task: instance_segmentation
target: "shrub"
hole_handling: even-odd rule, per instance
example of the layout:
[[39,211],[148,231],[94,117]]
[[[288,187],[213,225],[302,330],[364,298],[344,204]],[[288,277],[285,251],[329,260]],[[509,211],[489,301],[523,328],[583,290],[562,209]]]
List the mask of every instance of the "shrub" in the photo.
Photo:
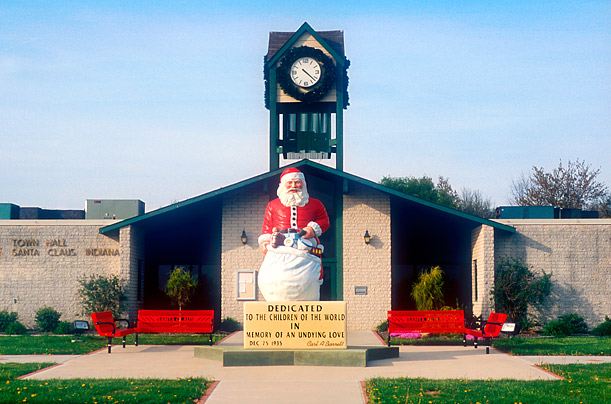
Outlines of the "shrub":
[[388,319],[386,319],[378,324],[375,329],[378,332],[384,332],[388,331],[389,324],[388,323]]
[[569,329],[568,324],[564,323],[559,320],[553,320],[546,324],[543,330],[543,335],[556,336],[567,336],[571,334]]
[[39,309],[36,313],[35,321],[41,331],[45,332],[49,332],[54,330],[58,325],[61,314],[51,307],[46,307],[46,306]]
[[438,266],[437,266],[421,272],[418,276],[417,282],[413,284],[411,295],[416,303],[417,310],[438,310],[444,305],[443,290],[444,283],[443,278],[443,270]]
[[582,316],[574,313],[564,315],[559,318],[560,321],[568,324],[572,334],[587,334],[589,330],[587,324]]
[[17,321],[19,315],[15,312],[10,312],[10,313],[5,309],[1,311],[0,312],[0,332],[5,332],[7,327],[11,324]]
[[54,330],[54,334],[61,335],[73,334],[72,324],[70,322],[64,321],[60,321],[56,328]]
[[611,336],[611,319],[607,316],[605,316],[605,320],[604,322],[600,324],[592,330],[592,334],[596,336]]
[[115,317],[119,316],[123,313],[125,306],[126,296],[118,277],[114,275],[107,277],[99,275],[92,275],[88,278],[83,278],[79,280],[81,287],[79,291],[83,306],[83,314],[88,316],[92,313],[110,310]]
[[543,275],[538,276],[520,261],[512,258],[508,258],[500,262],[495,269],[495,284],[491,291],[491,294],[495,304],[496,311],[508,314],[508,320],[516,324],[517,331],[524,329],[529,324],[527,311],[530,304],[539,303],[543,303],[551,293],[551,274],[548,274],[543,271]]
[[230,333],[242,330],[243,328],[242,324],[238,321],[230,317],[227,317],[221,320],[221,330]]
[[551,321],[545,326],[543,331],[544,335],[559,336],[568,336],[574,334],[582,334],[588,332],[588,328],[582,316],[572,313],[574,314],[567,314],[560,317],[557,320]]
[[7,327],[5,331],[6,334],[11,335],[23,335],[27,334],[27,328],[21,323],[17,321],[10,323]]

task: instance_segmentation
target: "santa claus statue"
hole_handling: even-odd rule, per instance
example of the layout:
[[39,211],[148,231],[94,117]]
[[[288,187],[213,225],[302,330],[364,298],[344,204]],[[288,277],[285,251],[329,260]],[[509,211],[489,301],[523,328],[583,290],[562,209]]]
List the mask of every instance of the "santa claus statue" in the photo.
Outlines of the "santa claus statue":
[[265,255],[258,277],[258,285],[266,301],[319,300],[322,275],[321,254],[324,248],[319,243],[318,237],[330,227],[329,219],[323,204],[318,200],[309,197],[303,173],[295,168],[288,168],[282,173],[277,193],[278,197],[267,204],[261,235],[258,240],[260,248]]

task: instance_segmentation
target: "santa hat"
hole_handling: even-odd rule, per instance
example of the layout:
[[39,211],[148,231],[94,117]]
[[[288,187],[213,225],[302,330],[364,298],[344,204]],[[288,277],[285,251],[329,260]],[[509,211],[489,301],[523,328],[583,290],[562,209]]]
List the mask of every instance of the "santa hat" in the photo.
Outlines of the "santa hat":
[[296,168],[288,168],[282,172],[280,179],[280,184],[285,184],[287,181],[292,180],[298,179],[305,182],[305,177],[303,173]]

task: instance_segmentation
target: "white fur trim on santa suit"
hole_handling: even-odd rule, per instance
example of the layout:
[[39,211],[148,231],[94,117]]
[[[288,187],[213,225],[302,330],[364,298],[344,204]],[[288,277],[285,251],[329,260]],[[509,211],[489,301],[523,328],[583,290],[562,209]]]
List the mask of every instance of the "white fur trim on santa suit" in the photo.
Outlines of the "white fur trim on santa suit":
[[305,182],[305,177],[303,173],[298,170],[294,168],[290,168],[285,170],[282,174],[280,178],[280,184],[284,184],[288,181],[290,180],[294,180],[298,179],[304,182]]
[[269,243],[271,239],[271,234],[261,234],[258,238],[258,244],[261,246],[264,242],[268,242]]
[[322,233],[322,231],[319,225],[316,222],[310,221],[307,226],[311,227],[314,230],[316,237],[320,237],[320,236]]

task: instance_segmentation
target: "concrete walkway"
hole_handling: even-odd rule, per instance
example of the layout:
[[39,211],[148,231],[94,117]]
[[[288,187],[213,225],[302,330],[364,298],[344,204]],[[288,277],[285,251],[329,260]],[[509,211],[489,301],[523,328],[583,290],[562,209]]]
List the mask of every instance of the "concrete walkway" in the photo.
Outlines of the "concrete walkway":
[[[493,348],[487,356],[484,348],[453,346],[439,347],[429,346],[405,346],[400,348],[400,357],[372,362],[372,366],[364,368],[340,367],[273,366],[257,367],[222,367],[218,361],[194,358],[194,346],[129,346],[123,350],[118,344],[110,355],[104,350],[86,355],[64,355],[20,356],[24,362],[26,358],[50,362],[60,362],[60,365],[29,375],[27,379],[82,378],[176,378],[203,377],[220,381],[205,404],[286,402],[297,403],[363,403],[360,381],[379,376],[386,377],[406,377],[477,379],[555,380],[557,377],[532,365],[545,362],[550,357],[520,357],[507,355]],[[349,345],[383,344],[371,331],[349,332]],[[585,363],[611,362],[610,357],[554,357],[558,364],[579,361]],[[0,356],[0,362],[17,361],[15,356]],[[228,340],[224,344],[235,344],[240,338],[239,333]]]

